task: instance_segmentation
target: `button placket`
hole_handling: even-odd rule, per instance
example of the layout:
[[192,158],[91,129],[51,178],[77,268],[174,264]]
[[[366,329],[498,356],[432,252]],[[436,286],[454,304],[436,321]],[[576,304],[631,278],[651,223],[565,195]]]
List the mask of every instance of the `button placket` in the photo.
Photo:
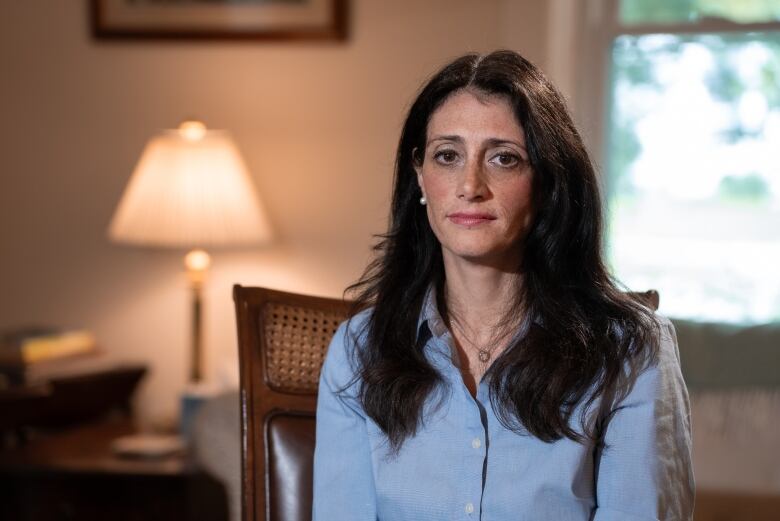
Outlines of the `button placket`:
[[467,422],[467,433],[471,435],[464,440],[463,449],[465,453],[464,461],[468,466],[468,474],[470,478],[467,482],[466,501],[462,508],[467,519],[479,519],[479,506],[483,489],[483,471],[486,454],[483,439],[484,427],[481,416],[479,404],[469,396],[468,405],[470,414],[473,409],[474,415],[469,414]]
[[484,469],[487,462],[488,453],[488,423],[487,412],[489,405],[486,408],[483,404],[490,402],[487,398],[488,390],[486,382],[482,381],[478,386],[476,399],[472,401],[476,405],[479,419],[476,430],[471,431],[473,436],[470,442],[472,456],[479,461],[479,478],[477,482],[478,489],[474,490],[472,506],[472,512],[477,514],[474,516],[469,516],[469,519],[482,519],[482,507],[484,488]]
[[[486,453],[483,441],[486,427],[483,422],[480,401],[471,395],[454,360],[447,360],[442,358],[437,361],[443,362],[442,373],[452,386],[459,391],[452,393],[453,407],[462,413],[462,424],[465,429],[466,437],[462,445],[464,470],[468,478],[464,481],[463,500],[459,508],[461,513],[457,518],[469,520],[478,520],[483,487],[483,471]],[[438,347],[444,345],[452,349],[451,340],[447,334],[435,340]],[[443,350],[438,352],[444,354]]]

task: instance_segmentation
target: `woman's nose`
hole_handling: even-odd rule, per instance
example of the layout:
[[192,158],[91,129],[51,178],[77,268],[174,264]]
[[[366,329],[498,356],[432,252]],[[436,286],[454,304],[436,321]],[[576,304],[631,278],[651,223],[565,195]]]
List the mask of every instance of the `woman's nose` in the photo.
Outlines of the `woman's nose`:
[[475,161],[470,161],[464,167],[458,187],[457,197],[460,199],[471,200],[480,200],[485,198],[487,194],[487,186],[485,182],[484,175],[481,164]]

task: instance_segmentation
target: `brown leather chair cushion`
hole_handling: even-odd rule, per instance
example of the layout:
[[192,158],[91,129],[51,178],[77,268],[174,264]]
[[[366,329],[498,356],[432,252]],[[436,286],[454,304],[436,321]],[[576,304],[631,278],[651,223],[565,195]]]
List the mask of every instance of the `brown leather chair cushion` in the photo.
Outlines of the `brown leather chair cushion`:
[[312,517],[312,471],[315,440],[315,415],[307,413],[285,412],[273,412],[267,417],[266,424],[267,470],[269,521],[310,521]]

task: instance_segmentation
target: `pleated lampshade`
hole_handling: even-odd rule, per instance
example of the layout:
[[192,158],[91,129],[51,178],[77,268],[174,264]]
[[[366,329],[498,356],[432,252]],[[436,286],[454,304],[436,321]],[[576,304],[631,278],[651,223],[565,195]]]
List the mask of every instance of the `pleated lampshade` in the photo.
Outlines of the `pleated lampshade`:
[[270,225],[240,153],[228,132],[220,130],[208,130],[201,122],[183,122],[179,129],[162,131],[148,142],[118,205],[109,228],[109,236],[112,240],[140,245],[178,247],[208,247],[266,243],[272,236]]

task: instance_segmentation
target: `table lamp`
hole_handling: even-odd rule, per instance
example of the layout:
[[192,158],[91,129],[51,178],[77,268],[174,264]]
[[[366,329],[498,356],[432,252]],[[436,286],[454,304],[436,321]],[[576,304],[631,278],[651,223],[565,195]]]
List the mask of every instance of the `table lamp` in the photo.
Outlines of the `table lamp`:
[[184,121],[177,129],[161,131],[148,142],[124,192],[109,227],[109,237],[114,241],[139,245],[184,248],[191,250],[185,255],[185,264],[192,291],[192,323],[190,383],[198,383],[203,380],[202,343],[202,289],[211,259],[204,248],[264,243],[272,239],[270,226],[239,151],[228,132],[209,129],[200,121]]

